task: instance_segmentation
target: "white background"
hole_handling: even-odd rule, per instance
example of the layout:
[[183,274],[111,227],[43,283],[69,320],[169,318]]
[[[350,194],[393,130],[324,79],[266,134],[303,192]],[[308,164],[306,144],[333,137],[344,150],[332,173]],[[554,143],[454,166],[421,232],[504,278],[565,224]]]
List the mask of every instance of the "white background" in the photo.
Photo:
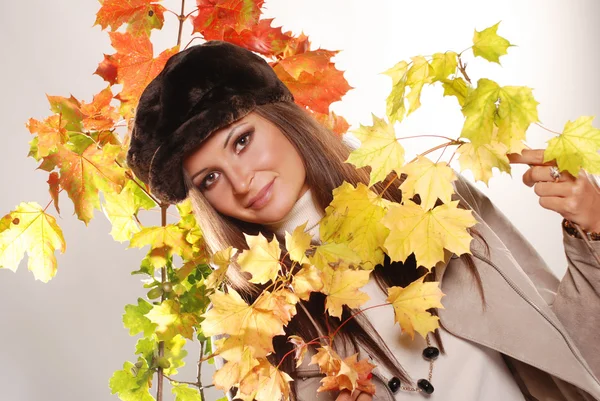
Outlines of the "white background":
[[[354,89],[332,107],[353,125],[370,124],[371,111],[381,117],[385,110],[384,99],[390,89],[390,78],[378,74],[400,60],[416,55],[449,50],[460,51],[470,46],[474,28],[481,30],[502,20],[498,33],[517,45],[501,58],[503,67],[467,56],[471,78],[488,77],[503,85],[526,85],[532,87],[539,106],[539,119],[547,127],[560,132],[566,122],[582,115],[597,115],[600,110],[600,24],[600,2],[593,0],[484,1],[324,0],[266,0],[266,17],[275,17],[275,24],[297,33],[303,30],[317,47],[343,50],[334,60]],[[99,210],[88,227],[72,216],[72,202],[65,196],[61,197],[62,213],[58,220],[67,240],[67,253],[59,256],[59,272],[48,285],[34,280],[24,261],[16,274],[0,269],[0,400],[23,401],[53,400],[68,401],[94,401],[118,399],[110,394],[107,381],[125,360],[132,360],[136,338],[130,338],[121,321],[124,306],[145,294],[137,276],[130,276],[147,250],[129,249],[109,237],[110,225]],[[41,120],[50,114],[45,94],[76,97],[88,101],[106,84],[93,74],[104,53],[113,53],[107,34],[92,26],[100,3],[91,0],[5,1],[0,16],[0,81],[2,92],[0,99],[0,215],[6,214],[22,201],[48,202],[47,173],[35,170],[37,163],[27,156],[30,136],[24,124],[30,116]],[[561,277],[565,270],[559,215],[539,207],[534,192],[520,182],[524,167],[515,168],[512,177],[496,174],[488,187],[478,184],[536,247],[554,271]],[[422,98],[423,107],[407,119],[398,129],[400,135],[435,134],[457,137],[463,120],[454,98],[441,98],[442,88],[426,88]],[[175,16],[169,14],[163,31],[153,36],[156,53],[175,44],[177,33]],[[542,147],[552,135],[535,126],[528,133],[530,147]],[[435,146],[438,141],[406,140],[410,158],[418,150]],[[196,348],[188,345],[190,356],[181,380],[193,380]],[[179,11],[180,1],[164,1],[165,7]],[[158,224],[160,214],[148,211],[145,218]],[[217,399],[217,393],[208,393],[208,400]],[[188,11],[195,6],[188,0]],[[192,32],[188,22],[186,32]]]

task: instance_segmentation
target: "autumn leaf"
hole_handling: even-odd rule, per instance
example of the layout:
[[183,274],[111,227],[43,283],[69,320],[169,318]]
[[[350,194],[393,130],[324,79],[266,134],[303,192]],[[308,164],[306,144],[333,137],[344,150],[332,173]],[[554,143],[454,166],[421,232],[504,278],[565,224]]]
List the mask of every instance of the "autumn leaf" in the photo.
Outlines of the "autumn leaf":
[[321,275],[323,279],[323,287],[320,292],[326,295],[326,308],[330,316],[341,318],[343,305],[347,305],[351,308],[356,308],[362,305],[369,300],[369,296],[365,293],[358,290],[369,282],[370,270],[352,270],[346,265],[341,264],[336,267],[325,266],[322,268]]
[[451,183],[457,179],[453,169],[448,166],[445,162],[434,163],[425,157],[419,156],[416,161],[408,164],[401,170],[408,176],[400,186],[403,196],[407,199],[411,198],[418,193],[421,200],[421,206],[425,209],[432,209],[438,198],[444,203],[450,202],[454,189]]
[[111,85],[117,84],[117,66],[115,63],[113,55],[108,55],[104,54],[104,58],[102,62],[100,62],[94,74],[99,76]]
[[118,119],[118,114],[114,108],[110,103],[113,98],[113,95],[110,87],[107,87],[96,95],[93,98],[92,102],[88,104],[82,101],[81,103],[80,109],[83,115],[82,125],[84,130],[92,131],[109,130],[113,128],[115,124],[115,120]]
[[186,384],[182,384],[175,382],[171,382],[172,387],[171,391],[175,396],[175,401],[203,401],[203,400],[198,389],[191,387]]
[[[285,334],[283,327],[290,321],[282,318],[295,314],[295,303],[286,303],[288,298],[274,295],[268,291],[263,291],[252,305],[248,305],[234,289],[229,288],[227,293],[217,290],[210,297],[213,307],[202,315],[204,319],[201,323],[201,329],[206,336],[221,334],[227,334],[231,336],[236,336],[245,344],[253,348],[256,356],[264,356],[273,351],[272,338],[277,335]],[[280,310],[273,310],[274,307],[281,308]]]
[[560,135],[549,140],[547,148],[544,152],[544,162],[550,161],[556,159],[558,167],[561,171],[567,171],[577,178],[580,169],[584,169],[591,174],[600,174],[600,154],[598,153],[600,149],[600,129],[592,127],[593,116],[582,116],[573,121],[568,121],[565,125],[563,132]]
[[427,60],[422,56],[417,56],[412,58],[411,56],[412,64],[407,73],[407,78],[406,85],[411,89],[406,98],[409,104],[409,108],[407,114],[407,116],[420,107],[420,97],[423,85],[432,83],[431,71],[431,67]]
[[252,277],[249,281],[253,283],[263,284],[271,280],[276,280],[280,267],[281,250],[277,239],[274,235],[272,242],[268,242],[266,238],[260,233],[256,236],[244,234],[249,249],[242,252],[238,257],[238,261],[241,271],[251,273]]
[[194,314],[181,312],[181,305],[174,300],[167,299],[159,305],[154,305],[151,311],[145,315],[152,323],[157,324],[156,333],[160,340],[168,340],[179,334],[189,339],[193,338],[194,325],[198,324],[198,319]]
[[444,53],[434,53],[432,57],[432,61],[430,63],[430,73],[432,82],[440,81],[444,81],[450,75],[455,74],[458,63],[458,54],[452,51],[448,51]]
[[476,146],[471,143],[465,143],[458,147],[457,152],[460,155],[458,160],[462,170],[468,169],[472,171],[475,180],[482,181],[487,184],[492,175],[492,169],[495,167],[504,172],[511,173],[511,166],[508,159],[507,154],[508,149],[506,145],[493,141],[490,143]]
[[306,342],[299,336],[295,335],[289,335],[288,340],[294,347],[295,352],[294,353],[294,358],[296,361],[296,368],[300,367],[308,350],[308,346]]
[[66,130],[67,120],[62,119],[60,115],[54,115],[47,118],[42,122],[32,118],[31,117],[26,125],[31,134],[37,134],[36,150],[31,155],[37,160],[47,156],[51,153],[56,151],[59,144],[65,144],[69,138]]
[[112,224],[111,235],[115,241],[121,242],[130,240],[132,236],[141,230],[135,217],[140,208],[152,209],[156,205],[136,184],[133,180],[129,180],[120,193],[108,192],[104,193],[104,198],[103,211]]
[[395,286],[389,287],[387,301],[393,305],[395,316],[395,322],[399,323],[403,332],[406,332],[413,340],[415,331],[425,338],[428,332],[432,332],[439,327],[438,322],[439,318],[426,311],[427,309],[434,308],[444,308],[441,302],[441,297],[444,295],[440,289],[438,282],[424,282],[425,275],[404,287]]
[[216,289],[225,278],[228,269],[232,259],[235,255],[237,253],[237,249],[230,246],[223,250],[216,252],[213,256],[212,261],[217,267],[206,279],[205,284],[207,288]]
[[389,231],[382,223],[381,220],[385,214],[386,201],[381,198],[361,182],[355,187],[345,181],[341,186],[333,190],[333,199],[330,204],[325,210],[325,215],[320,224],[320,236],[323,243],[346,243],[362,259],[361,267],[371,269],[383,262],[384,256],[382,246]]
[[129,248],[135,247],[140,248],[150,245],[152,250],[156,250],[156,259],[153,263],[155,267],[162,267],[166,263],[166,259],[174,253],[179,255],[184,259],[189,260],[193,258],[193,251],[191,245],[185,238],[185,230],[171,224],[165,226],[145,227],[131,237]]
[[341,136],[347,132],[350,126],[344,117],[338,115],[332,111],[328,114],[324,114],[310,111],[315,119],[324,126],[334,133]]
[[66,190],[69,198],[73,201],[78,218],[88,224],[93,217],[93,209],[100,209],[99,191],[120,193],[125,183],[124,169],[117,164],[115,160],[121,150],[120,146],[107,144],[102,148],[98,148],[94,142],[80,134],[81,140],[72,137],[70,142],[64,145],[59,145],[58,150],[47,158],[60,167],[59,185]]
[[47,182],[49,186],[49,192],[52,198],[56,211],[60,214],[59,201],[59,175],[57,172],[54,172],[50,173],[49,178]]
[[444,248],[458,255],[465,253],[470,253],[470,243],[472,238],[466,228],[476,225],[476,221],[470,210],[457,209],[458,201],[452,201],[429,210],[424,209],[410,200],[405,200],[404,206],[395,203],[390,205],[388,212],[383,219],[383,223],[390,231],[384,245],[391,260],[404,262],[411,253],[415,254],[417,264],[429,269],[444,258]]
[[335,65],[329,60],[338,52],[319,49],[298,54],[281,60],[273,67],[278,77],[291,91],[297,104],[307,107],[318,113],[329,114],[329,107],[331,103],[339,101],[346,92],[352,88],[345,79],[342,71],[336,69]]
[[361,141],[360,147],[351,152],[346,162],[351,163],[357,167],[371,166],[369,187],[383,180],[393,171],[399,172],[404,163],[404,149],[397,140],[393,125],[388,123],[372,114],[373,126],[364,126],[361,124],[359,129],[351,132]]
[[289,375],[273,366],[265,359],[261,359],[259,364],[244,378],[240,384],[238,391],[234,398],[237,399],[239,398],[245,401],[264,401],[285,400],[289,400],[290,391],[289,382],[293,380]]
[[455,78],[443,80],[442,85],[444,89],[443,96],[455,96],[460,106],[464,106],[465,101],[470,92],[471,87],[468,87],[466,82],[460,77]]
[[151,29],[161,29],[164,22],[164,12],[167,10],[155,0],[129,0],[125,1],[119,0],[100,0],[102,5],[98,12],[94,25],[99,25],[105,30],[109,25],[112,31],[114,31],[124,24],[128,24],[127,31],[135,35],[150,35]]
[[308,233],[305,232],[307,221],[301,225],[296,227],[291,235],[287,231],[285,234],[285,240],[286,248],[289,254],[291,260],[301,264],[308,262],[308,258],[305,254],[310,247],[312,236]]
[[198,8],[198,14],[193,19],[193,33],[199,32],[207,40],[220,39],[224,39],[224,33],[228,28],[232,28],[237,32],[241,32],[245,29],[250,29],[258,23],[261,12],[260,10],[265,0],[196,0]]
[[251,25],[248,29],[244,29],[239,32],[232,27],[224,28],[223,33],[223,40],[262,54],[271,57],[275,57],[279,59],[308,51],[310,46],[308,39],[304,34],[297,37],[292,36],[290,32],[282,32],[281,27],[273,27],[272,24],[273,19],[261,19],[255,24]]
[[39,204],[32,202],[26,203],[22,201],[16,208],[0,220],[0,268],[8,268],[15,273],[26,251],[28,258],[28,269],[33,272],[35,279],[46,283],[55,276],[57,268],[55,250],[59,250],[64,254],[66,246],[63,234],[54,217],[46,213]]
[[294,292],[300,299],[307,300],[309,299],[311,293],[320,291],[323,287],[323,283],[319,269],[312,265],[306,263],[298,272],[293,275],[292,281],[292,285]]
[[135,107],[143,91],[146,87],[158,74],[164,67],[169,58],[180,50],[178,46],[163,51],[158,57],[154,58],[153,53],[153,46],[148,36],[142,35],[136,36],[129,33],[111,32],[109,35],[111,40],[111,44],[118,53],[112,55],[111,59],[117,67],[117,83],[124,85],[122,90],[117,97],[126,104],[128,112],[123,113],[123,104],[121,113],[125,116],[130,115],[130,108]]
[[469,139],[475,146],[490,143],[494,126],[494,120],[497,109],[496,104],[498,97],[499,85],[493,81],[483,78],[477,82],[477,88],[470,93],[465,100],[462,112],[466,118],[461,133],[461,137]]
[[375,385],[371,382],[372,370],[376,367],[365,359],[358,361],[356,353],[341,361],[339,369],[336,373],[328,375],[321,380],[322,385],[316,392],[336,390],[335,391],[347,390],[351,391],[358,390],[365,393],[371,394],[375,394]]
[[252,349],[246,346],[242,347],[242,351],[228,349],[223,345],[230,341],[224,338],[216,341],[215,346],[221,356],[227,361],[220,369],[216,371],[213,377],[213,381],[215,387],[224,391],[229,391],[232,387],[236,385],[256,367],[260,363],[253,355]]
[[[149,379],[154,372],[149,369],[147,362],[145,362],[140,369],[136,368],[132,362],[125,362],[123,365],[123,369],[115,372],[108,383],[112,394],[118,394],[118,397],[123,401],[156,401],[149,392]],[[133,371],[144,372],[143,377],[140,373],[134,374]]]
[[473,38],[473,46],[472,48],[474,56],[480,56],[491,62],[495,62],[500,64],[499,57],[506,54],[509,47],[514,46],[508,40],[496,34],[500,21],[494,25],[479,32],[475,30]]
[[322,243],[315,247],[315,252],[309,259],[311,263],[319,268],[321,268],[326,265],[332,264],[337,265],[342,260],[346,263],[355,265],[359,265],[361,263],[361,259],[359,255],[349,247],[347,243],[342,242],[340,243],[331,242],[327,243]]
[[64,128],[68,131],[78,132],[82,131],[82,120],[84,116],[81,111],[81,103],[74,97],[72,95],[68,98],[60,96],[54,96],[46,95],[49,102],[51,111],[59,115],[61,120],[65,122]]
[[526,136],[526,132],[531,123],[538,122],[537,106],[539,103],[534,99],[531,88],[516,86],[506,86],[500,88],[498,92],[499,101],[498,110],[495,119],[498,127],[497,140],[508,147],[508,153],[520,153],[525,146],[523,142]]
[[396,121],[401,122],[406,114],[405,99],[405,94],[407,82],[408,63],[405,61],[401,61],[382,73],[391,77],[393,86],[391,91],[386,100],[386,113],[391,123]]
[[332,375],[339,371],[341,363],[341,358],[334,349],[329,346],[323,346],[318,348],[316,353],[312,356],[309,365],[314,364],[318,365],[321,373],[325,373],[327,375]]

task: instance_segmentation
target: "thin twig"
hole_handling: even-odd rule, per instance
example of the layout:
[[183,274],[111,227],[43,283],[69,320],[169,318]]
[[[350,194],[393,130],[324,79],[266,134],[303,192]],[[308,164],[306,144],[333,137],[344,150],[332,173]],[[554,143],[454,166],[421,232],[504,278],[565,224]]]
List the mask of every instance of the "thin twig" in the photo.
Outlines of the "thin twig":
[[458,67],[460,71],[464,77],[466,81],[470,84],[472,84],[472,83],[466,71],[467,64],[465,62],[464,65],[461,58],[459,54],[458,59],[458,63],[459,63]]
[[200,342],[200,356],[198,364],[197,379],[197,384],[201,396],[201,400],[205,400],[204,392],[203,390],[201,374],[202,362],[202,358],[204,350],[204,342]]
[[178,15],[179,24],[177,42],[177,46],[180,46],[181,42],[182,34],[183,24],[187,17],[184,15],[185,1],[186,0],[182,0],[181,7],[181,12],[179,16]]
[[[163,397],[163,379],[164,375],[163,370],[160,366],[157,372],[158,376],[157,393],[157,401],[162,401]],[[167,226],[167,214],[166,212],[169,205],[160,203],[161,211],[161,226]],[[159,358],[164,356],[164,341],[160,341],[158,348],[158,354]],[[164,265],[161,269],[161,282],[165,283],[167,276],[166,268]],[[165,299],[165,295],[164,292],[161,296],[161,304]]]

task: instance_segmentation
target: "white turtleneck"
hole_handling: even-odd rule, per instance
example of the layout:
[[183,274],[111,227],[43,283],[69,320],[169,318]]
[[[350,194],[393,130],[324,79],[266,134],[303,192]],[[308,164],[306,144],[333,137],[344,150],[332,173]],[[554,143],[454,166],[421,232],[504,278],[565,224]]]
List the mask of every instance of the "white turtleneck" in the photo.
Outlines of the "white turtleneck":
[[[432,381],[435,391],[427,398],[448,401],[523,401],[524,397],[498,351],[455,336],[440,328],[440,336],[445,347],[446,355],[441,354],[434,363]],[[422,351],[427,346],[424,339],[417,333],[412,341],[408,335],[402,335],[401,329],[394,321],[394,312],[391,304],[365,311],[366,316],[412,379],[414,387],[419,379],[428,377],[429,363],[422,358]],[[318,223],[325,213],[315,202],[309,189],[298,200],[285,219],[267,226],[281,239],[287,232],[291,233],[299,225],[308,222],[306,231],[312,235],[314,243],[320,241]],[[387,295],[381,290],[372,275],[371,280],[361,290],[369,295],[369,300],[362,308],[385,303]],[[395,394],[395,400],[421,400],[423,395],[416,392],[401,391]],[[393,375],[382,366],[378,366],[379,373],[388,379]]]

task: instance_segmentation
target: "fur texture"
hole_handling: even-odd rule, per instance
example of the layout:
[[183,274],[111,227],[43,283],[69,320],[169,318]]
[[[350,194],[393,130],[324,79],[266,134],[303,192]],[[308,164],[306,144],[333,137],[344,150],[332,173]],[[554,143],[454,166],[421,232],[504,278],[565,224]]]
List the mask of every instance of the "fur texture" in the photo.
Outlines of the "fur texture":
[[248,114],[258,105],[282,101],[293,101],[293,95],[265,60],[248,50],[225,41],[209,41],[200,45],[193,46],[171,57],[157,77],[147,86],[141,96],[136,113],[127,162],[137,177],[149,185],[152,193],[160,200],[169,203],[177,203],[187,198],[182,171],[182,163],[185,156],[194,151],[213,132],[226,126]]

